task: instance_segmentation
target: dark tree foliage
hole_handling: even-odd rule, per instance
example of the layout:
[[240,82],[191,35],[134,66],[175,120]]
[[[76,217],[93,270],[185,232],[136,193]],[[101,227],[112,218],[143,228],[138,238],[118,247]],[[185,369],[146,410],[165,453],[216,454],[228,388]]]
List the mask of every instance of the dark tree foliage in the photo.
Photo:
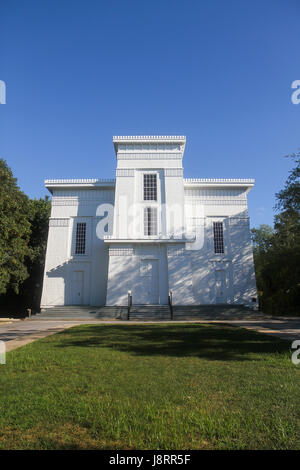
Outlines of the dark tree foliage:
[[31,228],[31,233],[29,241],[29,245],[31,252],[31,256],[27,260],[26,265],[29,276],[24,282],[20,289],[23,304],[27,306],[35,311],[39,310],[41,295],[43,275],[47,242],[48,230],[48,222],[51,208],[51,204],[48,195],[44,198],[30,200],[30,205],[29,220]]
[[48,221],[50,213],[50,202],[47,197],[43,199],[29,199],[18,187],[16,178],[14,178],[12,172],[4,160],[0,160],[0,313],[7,315],[18,312],[24,313],[26,308],[38,310],[40,301],[48,228]]
[[261,308],[266,313],[286,315],[293,314],[300,315],[300,185],[299,181],[300,171],[300,153],[291,155],[295,165],[288,177],[284,187],[276,196],[277,201],[276,208],[279,212],[274,219],[274,230],[270,226],[262,225],[257,229],[252,229],[252,236],[256,276]]
[[274,229],[270,226],[266,224],[262,224],[258,229],[254,228],[251,230],[252,234],[253,251],[255,255],[263,254],[267,252],[272,246],[274,234]]
[[288,211],[294,211],[299,213],[300,209],[300,150],[297,154],[293,154],[285,158],[291,158],[295,163],[295,167],[291,171],[286,181],[284,188],[276,194],[277,203],[275,207],[279,210]]
[[17,181],[13,176],[12,172],[3,159],[0,162],[0,294],[4,294],[9,290],[18,293],[21,283],[28,277],[28,273],[25,262],[27,258],[31,256],[31,250],[29,246],[30,234],[30,222],[28,219],[28,215],[30,203],[28,197],[21,191],[17,185]]

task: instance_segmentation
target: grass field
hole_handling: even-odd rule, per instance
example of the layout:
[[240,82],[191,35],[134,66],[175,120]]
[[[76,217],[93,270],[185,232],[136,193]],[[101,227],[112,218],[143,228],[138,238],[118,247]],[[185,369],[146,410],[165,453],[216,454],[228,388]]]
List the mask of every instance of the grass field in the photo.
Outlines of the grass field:
[[299,419],[300,366],[292,365],[290,344],[268,336],[234,327],[193,324],[150,325],[86,325],[73,328],[7,353],[7,365],[0,365],[0,449],[300,449]]

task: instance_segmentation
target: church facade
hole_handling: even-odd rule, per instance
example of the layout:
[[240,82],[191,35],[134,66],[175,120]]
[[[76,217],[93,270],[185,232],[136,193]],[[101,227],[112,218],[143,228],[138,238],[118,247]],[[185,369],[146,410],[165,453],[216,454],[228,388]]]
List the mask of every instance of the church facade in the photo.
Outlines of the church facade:
[[50,218],[41,307],[65,305],[127,305],[128,290],[132,295],[132,303],[138,305],[149,305],[167,304],[169,291],[172,291],[173,305],[236,304],[257,307],[257,296],[247,203],[247,194],[254,184],[253,179],[224,179],[184,178],[182,163],[186,141],[185,136],[115,136],[113,140],[117,161],[116,178],[111,180],[89,179],[46,180],[45,184],[52,195],[52,209]]

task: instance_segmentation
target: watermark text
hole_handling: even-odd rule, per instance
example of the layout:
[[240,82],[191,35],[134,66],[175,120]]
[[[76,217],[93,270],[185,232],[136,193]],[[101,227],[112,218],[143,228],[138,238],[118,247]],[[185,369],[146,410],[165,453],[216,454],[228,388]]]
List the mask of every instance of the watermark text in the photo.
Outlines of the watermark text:
[[6,364],[6,346],[4,341],[0,341],[0,365],[2,364]]
[[300,340],[294,340],[291,346],[292,349],[296,349],[295,350],[292,355],[292,357],[291,359],[293,364],[298,365],[300,364]]
[[296,80],[292,82],[291,87],[291,88],[296,90],[291,94],[291,100],[293,104],[299,104],[300,102],[300,80]]
[[0,80],[0,104],[6,104],[6,83],[2,80]]

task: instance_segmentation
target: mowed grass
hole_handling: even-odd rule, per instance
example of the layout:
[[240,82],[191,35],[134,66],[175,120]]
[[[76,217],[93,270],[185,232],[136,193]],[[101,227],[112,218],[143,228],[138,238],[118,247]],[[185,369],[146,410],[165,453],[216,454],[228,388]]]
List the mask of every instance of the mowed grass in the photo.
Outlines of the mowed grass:
[[73,328],[7,353],[7,364],[0,366],[0,449],[300,449],[299,414],[300,366],[292,365],[290,343],[235,327],[192,324],[142,325],[86,325]]

